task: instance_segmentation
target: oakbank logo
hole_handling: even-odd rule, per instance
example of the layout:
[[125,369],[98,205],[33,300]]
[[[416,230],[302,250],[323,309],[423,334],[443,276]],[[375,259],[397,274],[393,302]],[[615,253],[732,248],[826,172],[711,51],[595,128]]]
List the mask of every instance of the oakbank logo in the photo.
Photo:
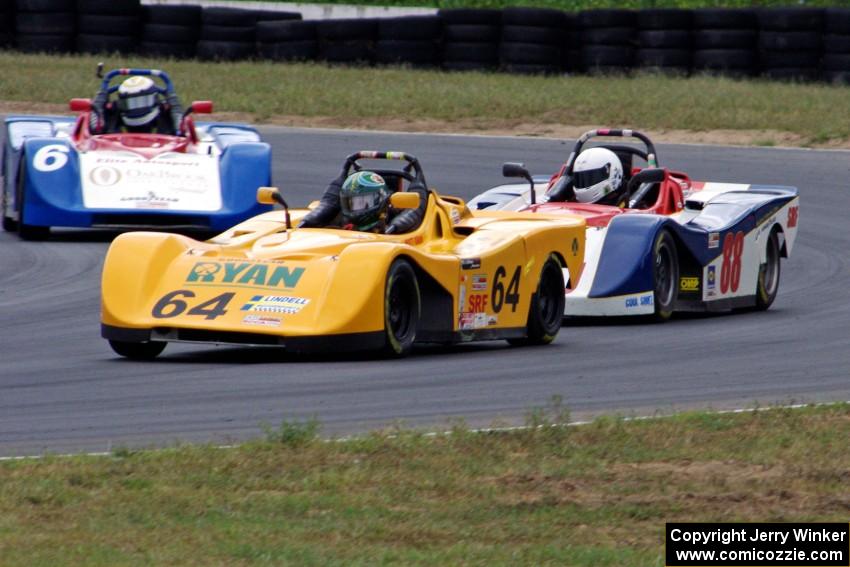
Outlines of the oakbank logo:
[[99,186],[111,186],[116,184],[121,180],[122,176],[121,172],[116,168],[108,166],[97,166],[89,173],[89,178],[92,183]]
[[228,284],[258,287],[283,288],[294,288],[298,283],[305,270],[303,267],[274,266],[245,262],[198,262],[193,267],[186,278],[186,282],[198,285],[213,285]]

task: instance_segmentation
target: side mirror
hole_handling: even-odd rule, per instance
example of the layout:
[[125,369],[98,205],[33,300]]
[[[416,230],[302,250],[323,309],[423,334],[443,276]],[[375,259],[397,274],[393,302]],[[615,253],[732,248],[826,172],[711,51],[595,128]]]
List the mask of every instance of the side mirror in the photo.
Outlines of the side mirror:
[[278,188],[274,187],[260,187],[257,191],[257,202],[260,204],[269,205],[273,205],[280,202],[281,196]]
[[212,101],[193,101],[190,106],[191,112],[198,114],[209,114],[213,112],[213,105]]
[[91,99],[85,98],[72,98],[69,103],[69,107],[71,111],[79,112],[91,110],[92,104]]
[[528,181],[530,186],[530,201],[532,205],[536,204],[536,192],[533,179],[529,172],[522,163],[510,162],[505,162],[502,167],[502,173],[504,177],[522,178]]
[[411,192],[397,192],[390,195],[390,205],[396,209],[415,209],[419,207],[421,202],[419,193]]

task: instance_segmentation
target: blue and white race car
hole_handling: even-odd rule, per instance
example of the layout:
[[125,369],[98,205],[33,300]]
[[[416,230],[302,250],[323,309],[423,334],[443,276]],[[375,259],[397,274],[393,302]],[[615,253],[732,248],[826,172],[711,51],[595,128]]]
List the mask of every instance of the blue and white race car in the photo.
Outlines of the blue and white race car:
[[[549,179],[531,176],[520,164],[505,164],[505,175],[526,178],[528,183],[497,186],[470,200],[468,207],[480,210],[526,210],[548,215],[569,214],[586,218],[585,262],[580,273],[566,273],[565,316],[612,316],[645,315],[667,320],[675,311],[713,311],[733,309],[768,309],[777,295],[780,278],[780,259],[789,257],[797,235],[800,201],[796,187],[692,181],[686,174],[659,167],[655,147],[646,135],[634,130],[601,129],[589,131],[580,137],[564,165]],[[630,145],[604,143],[623,163],[625,194],[624,206],[578,203],[573,190],[575,165],[582,148],[593,137],[633,137],[643,142],[646,150]],[[631,166],[633,156],[645,160],[648,166],[643,169]]]
[[[194,124],[193,114],[212,112],[212,103],[208,101],[193,102],[186,110],[174,134],[121,132],[93,134],[90,130],[91,99],[72,99],[70,109],[81,113],[76,118],[57,116],[10,116],[5,119],[5,140],[2,159],[2,223],[5,230],[18,232],[23,239],[45,239],[52,227],[146,228],[192,229],[219,232],[271,208],[256,202],[256,189],[271,184],[271,150],[254,128],[245,125],[216,123]],[[164,86],[156,86],[157,92],[165,97],[175,96],[171,80],[164,71],[152,69],[115,69],[103,76],[101,92],[108,96],[119,88],[110,82],[117,77],[135,75],[159,79]]]

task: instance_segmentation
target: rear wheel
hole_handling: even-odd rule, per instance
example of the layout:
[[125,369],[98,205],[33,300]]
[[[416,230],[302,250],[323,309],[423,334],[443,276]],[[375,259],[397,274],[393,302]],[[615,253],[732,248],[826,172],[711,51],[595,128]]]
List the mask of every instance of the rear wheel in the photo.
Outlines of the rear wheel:
[[157,357],[165,348],[167,344],[166,342],[154,342],[150,341],[142,342],[125,342],[113,340],[109,340],[109,343],[114,352],[124,357],[135,360],[151,360]]
[[513,345],[539,345],[551,343],[559,332],[564,312],[565,298],[565,289],[562,265],[556,255],[551,254],[542,268],[540,278],[537,289],[530,302],[527,326],[527,336],[522,339],[511,339],[507,342]]
[[420,292],[415,272],[409,262],[398,258],[390,267],[386,280],[384,304],[384,323],[386,340],[384,351],[391,356],[406,356],[411,350],[415,340],[417,327],[420,315]]
[[780,277],[780,257],[779,234],[778,230],[774,229],[770,234],[766,246],[766,255],[765,262],[760,265],[759,270],[757,284],[755,310],[767,310],[775,300],[778,292]]
[[655,310],[654,317],[660,321],[669,319],[672,315],[677,293],[677,285],[679,275],[678,260],[675,242],[668,231],[662,229],[656,238],[653,250],[654,285],[654,306]]

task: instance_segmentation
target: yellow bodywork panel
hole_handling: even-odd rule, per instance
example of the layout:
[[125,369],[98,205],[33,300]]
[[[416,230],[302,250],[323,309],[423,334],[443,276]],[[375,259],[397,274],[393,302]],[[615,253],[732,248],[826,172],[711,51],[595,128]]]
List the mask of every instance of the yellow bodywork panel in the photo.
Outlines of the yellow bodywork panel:
[[[523,213],[469,211],[462,200],[431,194],[422,224],[411,233],[387,235],[328,228],[294,228],[286,231],[283,211],[265,213],[240,224],[204,243],[176,234],[140,232],[122,234],[111,245],[104,264],[102,283],[102,322],[113,327],[132,329],[206,329],[303,337],[383,331],[386,275],[393,262],[402,257],[413,265],[423,290],[421,312],[432,309],[428,302],[439,297],[442,308],[429,313],[432,321],[448,330],[520,328],[526,326],[531,296],[535,292],[543,265],[553,253],[571,273],[579,273],[583,262],[585,223],[580,217]],[[293,227],[308,210],[291,210]]]

